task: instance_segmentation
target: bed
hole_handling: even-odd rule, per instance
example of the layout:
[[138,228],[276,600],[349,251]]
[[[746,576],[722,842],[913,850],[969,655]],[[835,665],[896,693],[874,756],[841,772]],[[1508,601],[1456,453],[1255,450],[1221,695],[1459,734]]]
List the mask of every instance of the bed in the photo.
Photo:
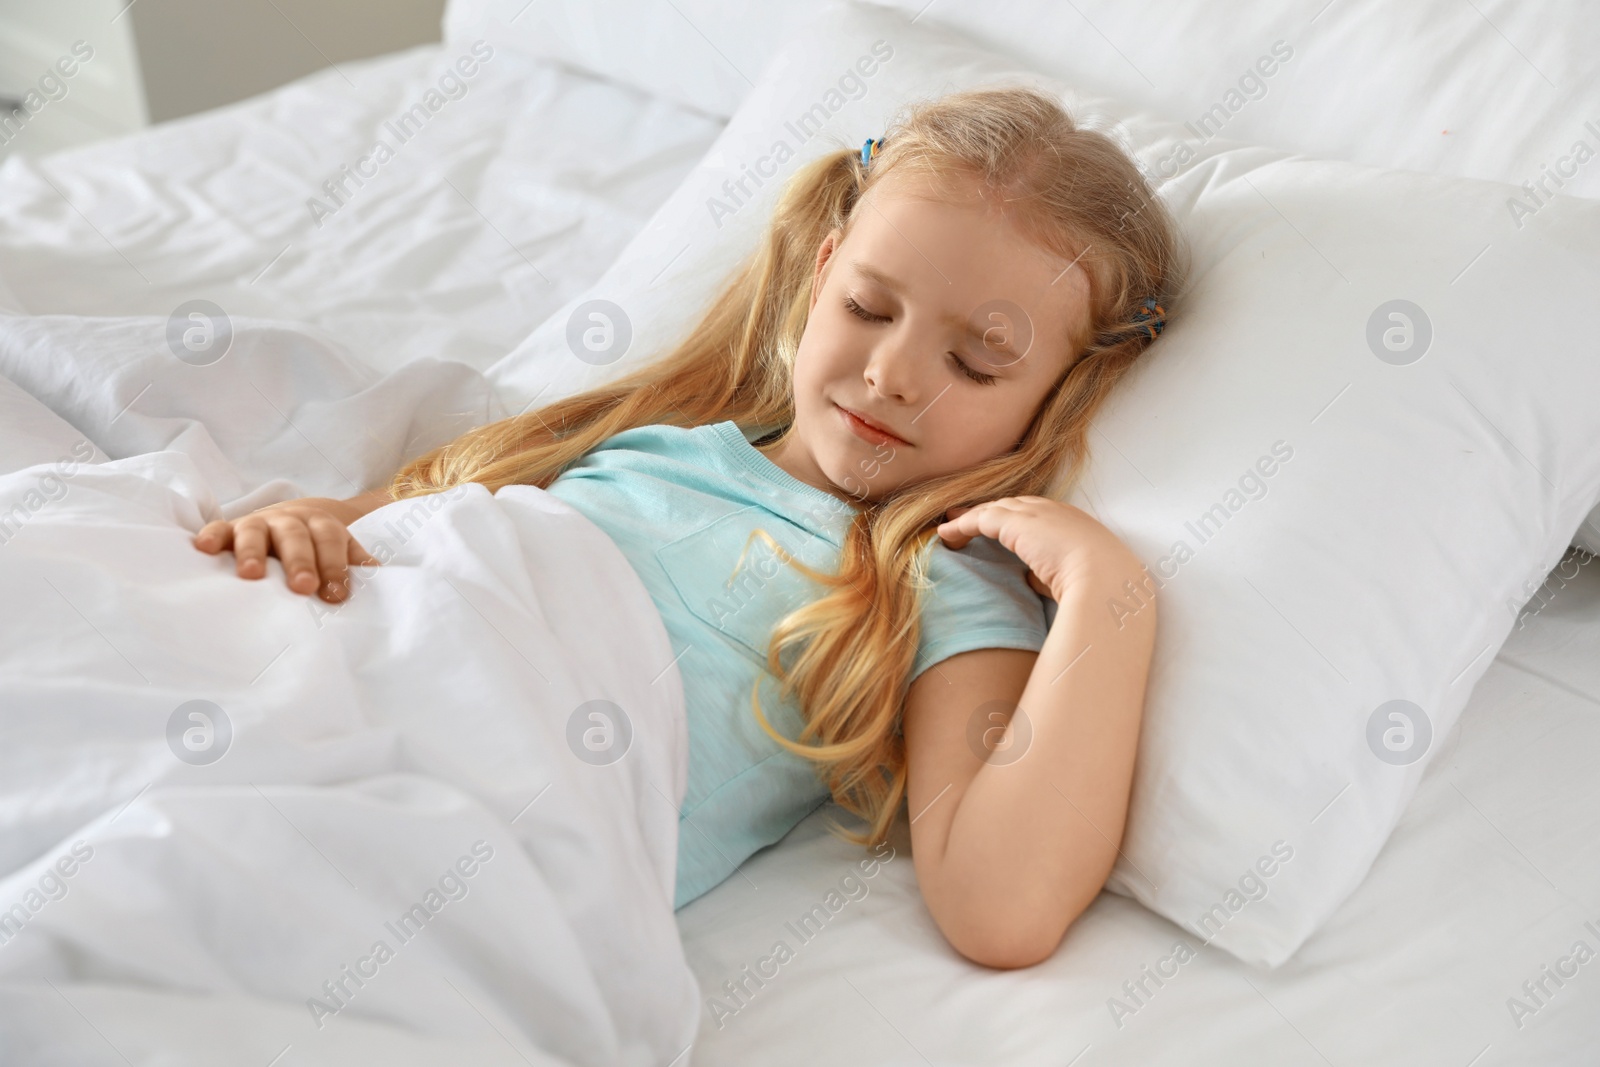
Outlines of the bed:
[[[189,454],[227,512],[299,494],[352,494],[469,418],[505,413],[483,372],[598,279],[716,137],[772,43],[775,13],[692,5],[638,16],[637,36],[668,35],[703,69],[697,78],[649,70],[578,16],[523,49],[499,45],[464,99],[446,105],[436,147],[385,164],[392,187],[353,197],[319,227],[306,202],[484,28],[513,33],[518,5],[452,4],[446,43],[344,67],[356,89],[331,70],[251,101],[103,145],[0,168],[0,303],[15,317],[7,331],[5,373],[114,460],[162,450]],[[1368,876],[1325,925],[1280,968],[1250,967],[1217,948],[1175,951],[1194,936],[1124,896],[1102,893],[1049,962],[1021,972],[989,972],[958,957],[941,938],[919,899],[903,822],[890,857],[843,889],[861,854],[827,835],[828,805],[675,917],[696,989],[691,1043],[654,1057],[659,1063],[1374,1064],[1589,1064],[1600,1058],[1600,978],[1573,957],[1574,942],[1600,943],[1600,570],[1576,549],[1554,570],[1488,668]],[[1534,178],[1584,126],[1576,100],[1600,81],[1592,47],[1600,22],[1573,4],[1556,36],[1512,8],[1388,12],[1368,4],[1294,12],[1295,28],[1320,27],[1323,71],[1387,26],[1386,58],[1415,45],[1420,61],[1363,91],[1341,86],[1346,117],[1305,109],[1318,85],[1309,79],[1240,115],[1252,137],[1305,152],[1518,183]],[[261,995],[236,979],[118,982],[59,971],[51,981],[0,981],[0,1032],[23,1062],[204,1062],[223,1050],[272,1062],[534,1062],[528,1019],[349,1013],[323,1045],[276,1038],[304,1021],[304,1005]],[[143,364],[118,360],[113,342],[139,328],[157,340],[173,307],[193,298],[215,301],[251,343],[294,369],[275,396],[297,435],[257,413],[225,427],[245,391],[184,395],[159,410],[139,401]],[[1140,18],[1205,21],[1155,4],[1127,14],[1090,8],[1058,64],[1095,88],[1136,99],[1146,90],[1133,38]],[[1468,147],[1362,132],[1408,87],[1454,103]],[[1037,55],[1050,47],[1014,35],[1031,14],[1024,4],[980,30],[975,5],[915,5],[906,12]],[[1181,114],[1206,106],[1218,79],[1192,78],[1195,87],[1148,94]],[[85,352],[75,370],[104,378],[88,386],[39,366],[41,351]],[[1600,174],[1590,163],[1565,191],[1595,196]],[[1491,69],[1509,88],[1484,99],[1476,70]],[[1275,14],[1217,70],[1273,35]],[[364,451],[333,416],[381,440]],[[770,961],[778,940],[795,950],[780,967]],[[1411,84],[1454,70],[1441,87]]]

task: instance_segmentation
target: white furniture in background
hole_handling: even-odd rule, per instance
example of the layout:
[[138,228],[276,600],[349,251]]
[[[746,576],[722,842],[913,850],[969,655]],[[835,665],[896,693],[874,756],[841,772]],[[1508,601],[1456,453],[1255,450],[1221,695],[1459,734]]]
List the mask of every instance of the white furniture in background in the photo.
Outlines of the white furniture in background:
[[[134,130],[150,123],[130,17],[117,15],[125,0],[55,0],[47,5],[23,0],[0,0],[0,109],[0,156],[21,151],[37,155]],[[13,111],[31,94],[26,110]]]

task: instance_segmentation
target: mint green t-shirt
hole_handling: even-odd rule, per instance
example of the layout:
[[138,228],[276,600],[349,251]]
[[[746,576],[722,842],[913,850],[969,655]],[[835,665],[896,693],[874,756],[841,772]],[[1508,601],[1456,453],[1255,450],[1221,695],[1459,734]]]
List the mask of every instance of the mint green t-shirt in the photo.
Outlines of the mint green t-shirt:
[[[757,536],[739,564],[752,530],[763,529],[792,556],[823,573],[837,573],[840,549],[854,509],[843,500],[794,478],[755,448],[733,421],[689,428],[655,424],[618,433],[590,451],[548,487],[608,534],[635,568],[661,614],[683,681],[689,744],[688,784],[680,815],[675,907],[681,907],[730,876],[747,856],[778,840],[830,796],[810,762],[785,751],[767,736],[754,717],[749,694],[760,676],[762,709],[776,730],[793,740],[804,722],[794,701],[778,702],[778,685],[765,668],[771,629],[787,612],[822,593],[822,586],[785,564]],[[990,647],[1040,650],[1046,634],[1045,602],[1027,585],[1025,565],[990,537],[977,537],[959,552],[933,541],[913,676],[955,653]]]

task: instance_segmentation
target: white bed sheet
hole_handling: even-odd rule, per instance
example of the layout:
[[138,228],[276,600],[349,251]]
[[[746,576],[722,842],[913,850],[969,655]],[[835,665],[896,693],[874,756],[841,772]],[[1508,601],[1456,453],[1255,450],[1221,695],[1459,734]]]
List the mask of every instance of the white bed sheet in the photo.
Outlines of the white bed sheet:
[[[425,356],[486,367],[603,271],[710,144],[723,122],[632,88],[500,47],[465,80],[466,93],[443,103],[403,144],[389,128],[462,56],[472,58],[470,42],[423,46],[366,61],[343,63],[240,103],[39,159],[14,154],[0,166],[0,312],[165,317],[186,300],[209,299],[230,315],[309,323],[375,369],[388,370]],[[337,204],[321,187],[357,165],[371,175]],[[360,164],[381,137],[394,151],[391,159]],[[332,214],[312,214],[313,196]]]
[[[1053,958],[1033,969],[999,973],[969,964],[943,942],[918,894],[902,822],[894,858],[804,943],[792,925],[856,867],[864,852],[830,837],[823,820],[843,812],[826,804],[776,846],[753,856],[734,877],[677,913],[704,1000],[695,1063],[701,1067],[859,1062],[877,1064],[1158,1065],[1236,1064],[1479,1067],[1518,1064],[1579,1067],[1600,1061],[1600,958],[1590,961],[1518,1025],[1507,999],[1529,1001],[1521,983],[1536,980],[1580,939],[1600,951],[1600,892],[1600,774],[1600,562],[1589,563],[1510,639],[1490,668],[1365,883],[1289,963],[1274,971],[1251,968],[1127,899],[1103,893],[1072,929]],[[1121,986],[1169,954],[1180,939],[1196,954],[1139,1005]],[[781,940],[795,952],[762,987],[744,977]],[[744,979],[749,993],[736,1002],[723,987]],[[1113,996],[1135,1011],[1111,1011]]]

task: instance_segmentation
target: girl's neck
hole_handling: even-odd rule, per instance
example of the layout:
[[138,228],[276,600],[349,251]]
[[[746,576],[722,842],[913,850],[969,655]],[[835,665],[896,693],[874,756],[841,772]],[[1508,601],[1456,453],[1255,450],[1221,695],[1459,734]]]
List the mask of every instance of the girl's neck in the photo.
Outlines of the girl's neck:
[[775,465],[797,480],[829,494],[853,506],[859,503],[857,499],[834,485],[814,463],[801,462],[792,447],[795,442],[789,430],[785,429],[772,436],[762,438],[753,446]]

